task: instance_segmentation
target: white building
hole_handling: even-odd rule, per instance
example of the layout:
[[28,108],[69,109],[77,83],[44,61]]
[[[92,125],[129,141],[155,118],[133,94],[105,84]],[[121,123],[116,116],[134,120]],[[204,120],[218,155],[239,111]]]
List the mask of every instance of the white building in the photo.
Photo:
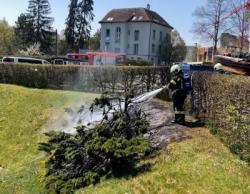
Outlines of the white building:
[[101,51],[113,52],[120,53],[127,56],[127,58],[137,60],[145,60],[150,61],[155,64],[161,64],[160,55],[163,49],[163,41],[167,34],[171,36],[171,30],[173,29],[160,15],[155,12],[150,10],[149,5],[148,8],[137,8],[115,9],[112,10],[100,21],[101,25]]

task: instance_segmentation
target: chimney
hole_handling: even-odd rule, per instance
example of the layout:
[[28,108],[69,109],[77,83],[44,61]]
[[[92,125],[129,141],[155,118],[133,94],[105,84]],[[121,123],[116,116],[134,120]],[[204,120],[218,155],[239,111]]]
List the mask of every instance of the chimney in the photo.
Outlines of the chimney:
[[147,4],[147,9],[150,10],[150,4]]

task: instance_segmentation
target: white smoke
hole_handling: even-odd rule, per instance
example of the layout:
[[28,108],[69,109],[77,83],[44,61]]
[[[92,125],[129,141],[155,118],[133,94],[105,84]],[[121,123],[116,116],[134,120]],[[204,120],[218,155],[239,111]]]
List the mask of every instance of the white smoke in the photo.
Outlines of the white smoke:
[[[85,108],[81,113],[77,110],[73,111],[68,119],[67,123],[62,129],[65,133],[74,134],[76,134],[76,127],[79,126],[83,125],[87,127],[88,128],[92,128],[103,120],[103,110],[101,109],[97,109],[92,112],[88,109],[90,108]],[[136,106],[137,107],[142,108],[142,107],[144,103],[145,102],[149,101],[162,91],[165,88],[161,88],[150,92],[148,92],[136,97],[131,99],[131,104]],[[125,104],[123,101],[120,105],[119,103],[114,101],[112,104],[115,110],[119,110],[120,108],[124,110]],[[114,112],[114,109],[111,113],[110,111],[108,116],[111,117],[113,112]]]

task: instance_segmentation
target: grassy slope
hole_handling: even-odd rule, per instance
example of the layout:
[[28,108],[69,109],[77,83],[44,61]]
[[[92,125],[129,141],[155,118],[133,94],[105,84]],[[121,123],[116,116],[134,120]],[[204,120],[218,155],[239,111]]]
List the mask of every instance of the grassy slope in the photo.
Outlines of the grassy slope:
[[37,150],[37,143],[42,141],[45,138],[40,129],[46,122],[51,115],[56,111],[63,111],[64,108],[77,101],[89,101],[93,98],[93,94],[89,94],[73,92],[69,92],[45,90],[29,89],[8,85],[0,85],[0,193],[39,193],[43,191],[40,177],[39,179],[39,169],[41,165],[38,159],[42,157],[42,153]]
[[[80,190],[79,193],[103,193],[107,194],[120,193],[199,193],[250,193],[250,169],[247,164],[239,160],[227,150],[227,148],[221,144],[217,138],[213,136],[205,129],[195,129],[189,132],[192,138],[179,143],[172,144],[167,150],[163,150],[160,155],[152,159],[147,160],[144,162],[153,164],[152,169],[136,177],[104,180],[101,184]],[[39,158],[43,156],[37,149],[37,143],[44,139],[40,129],[54,111],[62,110],[74,101],[79,101],[79,97],[83,96],[85,101],[90,100],[94,95],[80,93],[56,91],[44,90],[34,90],[8,85],[0,85],[0,193],[46,193],[43,188],[40,177],[42,163],[41,165]]]
[[151,170],[136,177],[131,177],[127,179],[114,179],[104,180],[101,184],[77,191],[78,193],[101,194],[109,194],[113,193],[118,194],[132,193],[139,194],[139,193],[144,194],[189,193],[206,194],[226,194],[230,193],[235,194],[246,194],[250,193],[250,170],[249,166],[230,153],[226,147],[215,137],[211,135],[207,129],[198,128],[188,132],[192,138],[185,140],[182,142],[173,144],[167,149],[162,151],[161,154],[153,159],[146,160],[145,162],[154,164]]

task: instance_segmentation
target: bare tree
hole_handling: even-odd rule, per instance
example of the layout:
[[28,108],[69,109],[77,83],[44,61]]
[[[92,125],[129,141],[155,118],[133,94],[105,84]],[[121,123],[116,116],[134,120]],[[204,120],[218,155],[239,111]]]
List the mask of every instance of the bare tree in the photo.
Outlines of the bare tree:
[[193,28],[192,29],[193,33],[199,36],[204,40],[208,41],[208,42],[212,41],[214,50],[213,48],[214,53],[218,52],[217,51],[218,42],[222,33],[227,31],[228,30],[227,25],[227,21],[224,17],[228,15],[230,8],[229,10],[228,0],[207,0],[207,4],[205,6],[199,7],[194,11],[193,16],[197,18],[197,21],[193,24]]
[[174,30],[172,30],[171,35],[172,49],[171,58],[172,62],[180,62],[184,60],[186,56],[187,52],[187,48],[185,42],[181,36],[178,31]]
[[247,48],[248,46],[248,35],[249,21],[248,23],[249,18],[247,17],[249,17],[244,9],[239,9],[240,6],[245,4],[246,2],[246,0],[232,0],[231,8],[232,10],[230,16],[230,22],[232,26],[232,32],[236,35],[240,37],[239,45],[240,51],[241,52],[243,52],[244,48]]

